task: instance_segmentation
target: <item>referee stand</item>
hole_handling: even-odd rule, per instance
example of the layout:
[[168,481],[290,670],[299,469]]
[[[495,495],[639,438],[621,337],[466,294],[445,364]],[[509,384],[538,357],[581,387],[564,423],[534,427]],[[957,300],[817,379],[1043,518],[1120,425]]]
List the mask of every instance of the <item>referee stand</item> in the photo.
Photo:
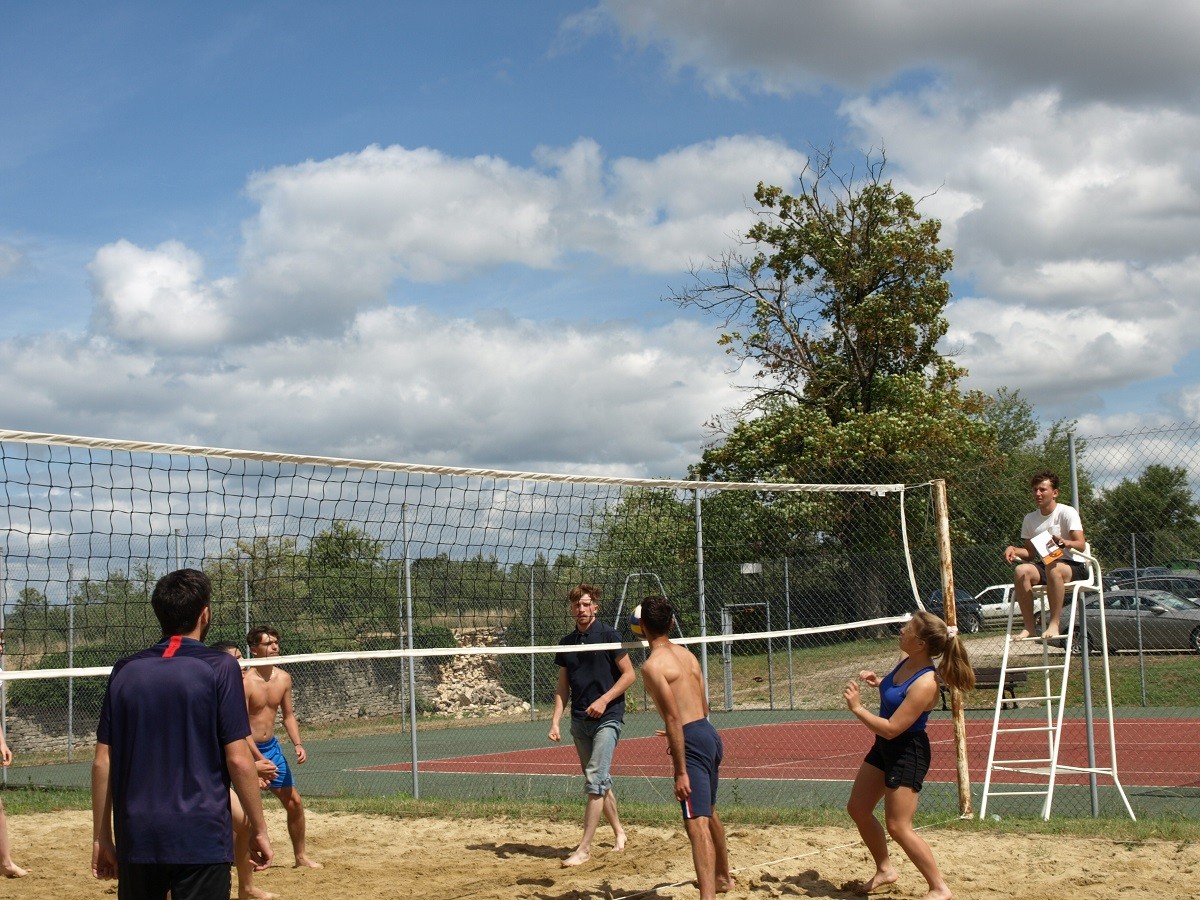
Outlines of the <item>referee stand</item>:
[[[1066,635],[1050,642],[1037,637],[1018,640],[1013,639],[1014,602],[1010,605],[979,817],[985,818],[990,797],[1013,796],[1044,796],[1041,813],[1043,821],[1050,818],[1058,772],[1089,775],[1093,816],[1099,816],[1097,777],[1110,777],[1131,819],[1136,820],[1118,775],[1103,583],[1100,566],[1089,545],[1074,554],[1088,565],[1088,579],[1068,583],[1070,602]],[[1084,692],[1084,710],[1088,751],[1087,766],[1059,764],[1065,704],[1072,659],[1075,654],[1080,658]],[[1110,765],[1097,766],[1089,658],[1090,653],[1086,601],[1092,594],[1098,597],[1099,628],[1098,647],[1103,664],[1105,705]],[[1041,681],[1045,692],[1022,697],[1022,702],[1044,702],[1045,722],[1016,718],[1002,724],[1001,711],[1008,701],[1003,691],[1009,673],[1026,672],[1032,689]],[[994,786],[992,778],[994,772],[1018,773],[1035,777],[1022,785]],[[1041,646],[1040,662],[1027,664],[1023,653],[1014,666],[1013,647],[1033,643]],[[1030,753],[1028,737],[1032,733],[1046,736],[1046,756],[1031,757],[1013,754]],[[1048,626],[1044,619],[1046,607],[1045,586],[1034,589],[1034,601],[1043,611],[1042,629]],[[1062,658],[1051,654],[1051,646],[1062,649]],[[1077,635],[1080,639],[1079,654],[1075,653]]]

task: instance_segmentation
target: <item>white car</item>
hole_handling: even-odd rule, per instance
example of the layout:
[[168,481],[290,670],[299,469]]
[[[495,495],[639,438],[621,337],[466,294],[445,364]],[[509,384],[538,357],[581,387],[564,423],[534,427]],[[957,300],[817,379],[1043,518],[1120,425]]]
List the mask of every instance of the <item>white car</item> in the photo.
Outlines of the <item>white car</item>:
[[1010,582],[1006,584],[988,586],[982,590],[975,596],[975,600],[980,604],[980,611],[986,624],[1003,628],[1007,622],[1010,606],[1014,606],[1013,612],[1014,624],[1019,630],[1021,623],[1021,614],[1019,608],[1015,604],[1013,596],[1014,585]]

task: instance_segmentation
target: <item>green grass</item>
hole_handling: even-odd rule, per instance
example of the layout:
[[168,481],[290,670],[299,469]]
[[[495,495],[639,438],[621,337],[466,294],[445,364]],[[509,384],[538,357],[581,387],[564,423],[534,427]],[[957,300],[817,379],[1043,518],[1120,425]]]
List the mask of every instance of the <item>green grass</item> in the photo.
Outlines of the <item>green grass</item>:
[[[314,812],[360,814],[402,819],[447,818],[543,820],[557,822],[577,822],[582,812],[578,802],[490,799],[483,800],[415,799],[405,795],[380,797],[329,798],[312,796],[306,799],[306,806]],[[971,833],[1068,835],[1134,842],[1158,840],[1189,844],[1200,841],[1200,823],[1193,820],[1159,819],[1140,821],[1080,818],[1055,818],[1048,822],[1033,817],[1006,817],[1000,821],[949,819],[917,813],[916,825]],[[844,810],[825,807],[794,809],[739,806],[723,810],[723,817],[728,825],[760,826],[785,825],[808,827],[851,827]],[[91,809],[87,790],[19,788],[8,788],[0,792],[9,815]],[[680,818],[675,804],[651,803],[621,798],[621,817],[627,824],[676,826]]]

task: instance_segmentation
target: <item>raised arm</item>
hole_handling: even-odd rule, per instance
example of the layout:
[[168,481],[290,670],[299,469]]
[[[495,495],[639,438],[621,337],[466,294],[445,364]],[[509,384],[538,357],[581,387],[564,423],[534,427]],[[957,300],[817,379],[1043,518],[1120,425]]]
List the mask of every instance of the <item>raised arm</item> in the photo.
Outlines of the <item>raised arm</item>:
[[850,681],[846,686],[843,693],[844,699],[851,712],[865,725],[875,733],[886,739],[894,738],[905,732],[924,711],[931,708],[938,693],[936,678],[933,672],[927,672],[909,686],[904,701],[890,718],[884,718],[868,710],[862,705],[860,688],[857,681]]

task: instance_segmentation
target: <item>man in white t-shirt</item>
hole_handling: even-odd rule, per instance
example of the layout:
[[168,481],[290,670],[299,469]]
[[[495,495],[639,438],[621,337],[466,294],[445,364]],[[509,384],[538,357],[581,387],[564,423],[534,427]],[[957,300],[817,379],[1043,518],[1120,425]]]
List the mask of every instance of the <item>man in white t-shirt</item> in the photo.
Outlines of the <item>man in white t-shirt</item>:
[[[1067,582],[1086,579],[1088,575],[1086,564],[1075,558],[1074,551],[1084,551],[1086,543],[1080,516],[1074,507],[1056,502],[1059,492],[1059,477],[1051,470],[1041,470],[1031,477],[1030,482],[1037,509],[1024,517],[1021,533],[1023,547],[1007,546],[1004,552],[1005,562],[1017,565],[1014,574],[1015,595],[1022,614],[1024,628],[1016,637],[1017,641],[1031,638],[1036,628],[1033,609],[1033,587],[1044,584],[1049,602],[1048,614],[1041,637],[1046,641],[1059,638],[1059,625]],[[1063,550],[1063,555],[1047,568],[1031,541],[1034,535],[1047,533],[1054,544]]]

